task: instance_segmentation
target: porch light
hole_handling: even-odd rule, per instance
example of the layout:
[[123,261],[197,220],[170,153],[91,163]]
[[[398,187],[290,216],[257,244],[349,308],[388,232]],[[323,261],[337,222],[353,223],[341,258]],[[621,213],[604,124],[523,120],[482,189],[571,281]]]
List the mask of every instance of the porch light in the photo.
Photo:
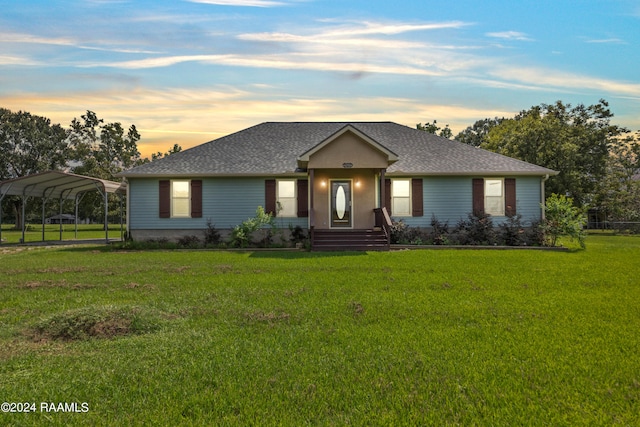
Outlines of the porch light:
[[358,189],[360,186],[360,180],[358,179],[355,184]]

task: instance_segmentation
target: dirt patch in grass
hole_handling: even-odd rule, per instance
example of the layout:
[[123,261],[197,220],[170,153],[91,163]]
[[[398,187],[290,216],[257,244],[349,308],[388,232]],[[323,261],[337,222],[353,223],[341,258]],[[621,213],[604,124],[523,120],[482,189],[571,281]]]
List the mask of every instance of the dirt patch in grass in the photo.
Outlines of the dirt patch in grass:
[[131,282],[123,286],[127,289],[132,289],[151,290],[155,290],[156,286],[152,284],[140,284],[135,282]]
[[74,284],[69,283],[64,280],[59,281],[47,280],[42,281],[34,281],[25,283],[17,286],[18,288],[27,289],[50,288],[66,288],[78,290],[81,289],[88,289],[96,287],[93,285],[76,283]]
[[213,270],[212,273],[217,274],[239,273],[239,272],[235,270],[233,266],[228,264],[221,264],[213,266]]
[[102,306],[100,307],[90,307],[62,312],[40,320],[25,331],[26,335],[34,341],[44,341],[55,340],[66,341],[83,340],[93,338],[112,338],[129,335],[140,334],[154,331],[160,327],[160,316],[155,312],[138,307],[124,307]]
[[73,273],[84,272],[90,270],[86,267],[47,267],[49,268],[40,269],[33,271],[36,273],[52,273],[56,274]]
[[277,310],[275,311],[266,312],[264,311],[259,311],[247,312],[243,314],[244,319],[250,323],[264,323],[272,325],[276,323],[287,322],[291,319],[291,315],[281,310]]
[[365,310],[363,306],[360,302],[354,301],[353,301],[349,303],[349,309],[354,317],[358,317],[362,316],[365,312]]

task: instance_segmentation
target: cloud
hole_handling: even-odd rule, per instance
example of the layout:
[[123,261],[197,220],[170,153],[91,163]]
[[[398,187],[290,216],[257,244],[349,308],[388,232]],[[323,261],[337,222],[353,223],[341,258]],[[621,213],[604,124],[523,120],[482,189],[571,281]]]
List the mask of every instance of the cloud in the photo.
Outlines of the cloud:
[[282,6],[286,5],[286,2],[267,0],[185,0],[192,3],[197,3],[206,4],[227,6],[248,7],[260,7],[264,8]]
[[[80,49],[92,50],[108,52],[142,54],[148,54],[159,53],[156,51],[126,48],[111,47],[99,46],[94,46],[82,44],[74,38],[58,37],[43,37],[35,35],[22,33],[13,33],[5,32],[0,34],[0,42],[22,44],[36,44],[73,47]],[[102,42],[106,45],[110,44],[110,42]]]
[[40,66],[44,63],[37,61],[31,59],[21,56],[0,55],[0,65],[24,66]]
[[351,21],[348,25],[326,31],[319,35],[335,37],[339,36],[370,35],[376,34],[389,35],[395,35],[408,32],[434,30],[447,29],[457,29],[471,24],[460,21],[453,21],[430,23],[415,24],[399,23],[386,23],[363,21]]
[[501,32],[491,32],[484,34],[488,37],[501,39],[506,40],[529,41],[533,41],[533,39],[529,37],[526,33],[515,31],[505,31]]
[[532,89],[543,90],[547,90],[552,89],[573,92],[590,92],[609,93],[614,95],[640,99],[640,83],[628,82],[611,80],[573,73],[559,71],[551,69],[541,68],[509,67],[500,67],[489,71],[489,74],[500,79],[500,81],[506,83],[515,82],[523,84]]
[[11,43],[43,44],[51,45],[72,46],[76,44],[75,40],[69,38],[59,37],[42,37],[30,34],[18,33],[2,32],[0,35],[0,42]]
[[586,43],[599,44],[627,44],[624,40],[617,38],[609,38],[605,39],[594,39],[586,40]]

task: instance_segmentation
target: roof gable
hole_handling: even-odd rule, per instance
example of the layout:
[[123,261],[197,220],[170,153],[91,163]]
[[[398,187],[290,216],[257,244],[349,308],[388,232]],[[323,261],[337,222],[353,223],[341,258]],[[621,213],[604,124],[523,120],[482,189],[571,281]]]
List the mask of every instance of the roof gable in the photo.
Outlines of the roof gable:
[[307,165],[313,157],[317,157],[322,151],[326,151],[327,148],[338,143],[346,137],[352,134],[360,141],[367,145],[385,158],[386,163],[385,167],[397,161],[398,157],[396,154],[381,144],[359,130],[349,123],[335,133],[331,135],[298,157],[298,164],[302,167],[306,167]]

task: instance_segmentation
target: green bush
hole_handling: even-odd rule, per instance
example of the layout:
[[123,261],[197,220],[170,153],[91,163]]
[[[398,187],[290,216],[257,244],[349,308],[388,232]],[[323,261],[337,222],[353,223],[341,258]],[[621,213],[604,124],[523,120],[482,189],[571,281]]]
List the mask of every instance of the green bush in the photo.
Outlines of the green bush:
[[[273,216],[271,213],[267,213],[262,206],[258,206],[255,217],[249,218],[233,228],[231,236],[231,244],[232,246],[244,248],[252,242],[253,233],[259,230],[262,230],[263,234],[261,241],[266,242],[270,240],[272,231],[275,227],[275,221]],[[269,226],[269,228],[264,227]]]
[[585,210],[574,206],[572,198],[557,194],[553,194],[547,198],[544,206],[545,214],[545,219],[542,224],[546,242],[550,246],[556,246],[559,236],[568,236],[573,240],[577,240],[581,247],[585,248],[585,234],[584,227],[587,221]]

